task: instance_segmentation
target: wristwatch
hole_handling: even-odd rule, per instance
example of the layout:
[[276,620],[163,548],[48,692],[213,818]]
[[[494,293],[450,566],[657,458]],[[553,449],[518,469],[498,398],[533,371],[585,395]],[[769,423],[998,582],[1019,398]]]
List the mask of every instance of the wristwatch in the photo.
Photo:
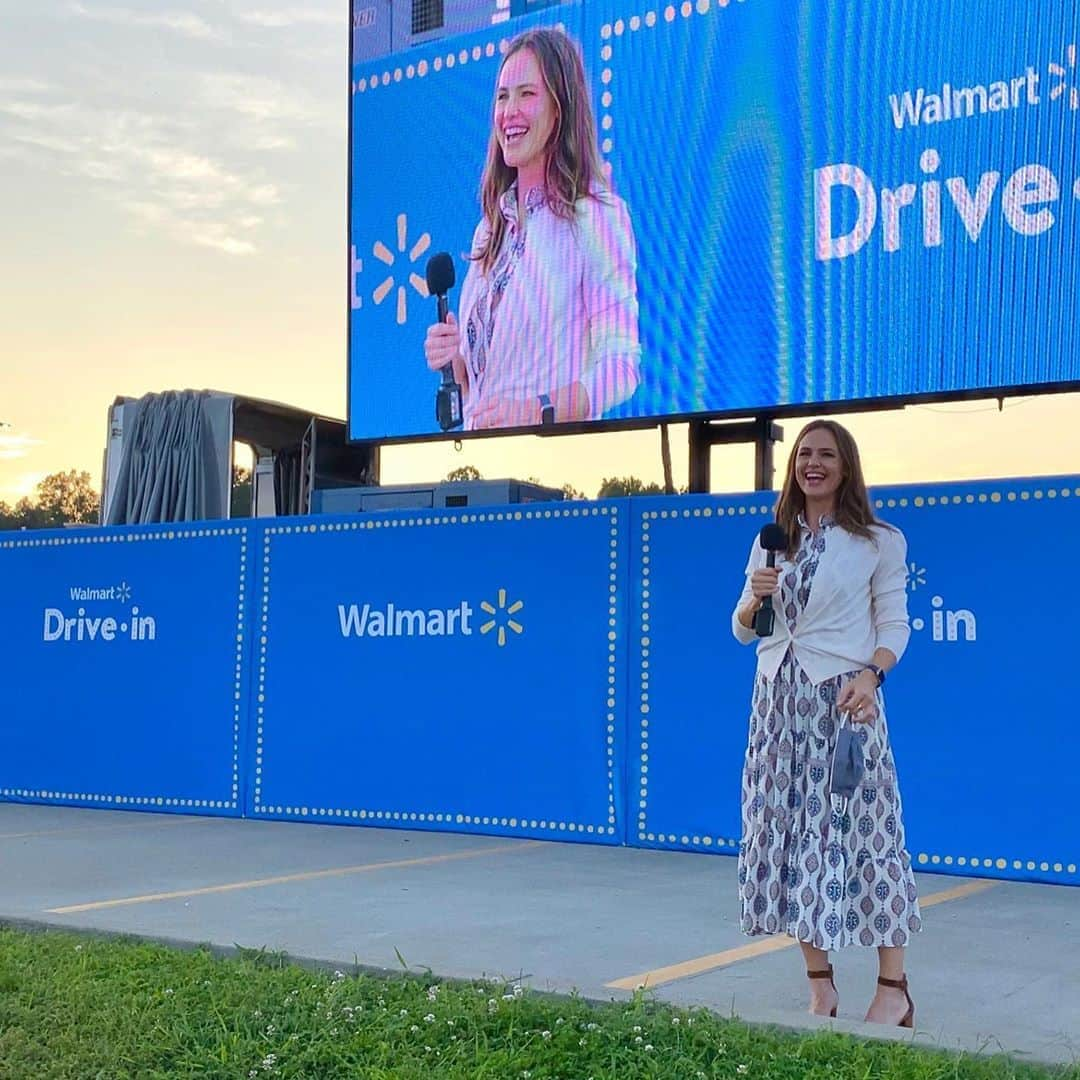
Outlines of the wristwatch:
[[550,425],[554,423],[555,419],[555,407],[549,395],[542,393],[539,397],[539,401],[541,408],[541,425]]
[[873,664],[868,664],[865,669],[872,672],[876,677],[879,688],[884,683],[886,676],[885,671],[880,666]]

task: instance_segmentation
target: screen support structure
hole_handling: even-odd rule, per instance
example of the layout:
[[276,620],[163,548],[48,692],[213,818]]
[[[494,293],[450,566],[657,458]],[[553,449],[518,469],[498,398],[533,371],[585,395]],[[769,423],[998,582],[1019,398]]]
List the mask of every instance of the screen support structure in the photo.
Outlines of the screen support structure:
[[692,420],[689,425],[689,492],[694,493],[708,493],[710,489],[710,474],[711,450],[713,446],[751,442],[755,443],[755,464],[754,489],[759,491],[772,490],[774,470],[774,444],[783,440],[783,428],[769,416],[759,416],[750,421],[734,422],[718,422],[707,420]]

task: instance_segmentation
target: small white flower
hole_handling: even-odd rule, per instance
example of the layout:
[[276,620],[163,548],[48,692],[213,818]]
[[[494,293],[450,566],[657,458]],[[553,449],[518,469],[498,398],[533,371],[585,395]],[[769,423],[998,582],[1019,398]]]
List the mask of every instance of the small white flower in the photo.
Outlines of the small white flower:
[[648,1052],[649,1051],[653,1051],[654,1048],[652,1044],[651,1044],[646,1043],[644,1047],[644,1050]]
[[556,1025],[561,1025],[565,1022],[563,1018],[559,1017],[556,1021]]
[[542,1039],[549,1040],[552,1036],[551,1030],[545,1030],[541,1032]]
[[413,1024],[410,1028],[410,1032],[415,1034],[420,1031],[419,1025]]
[[75,946],[75,952],[79,952],[83,950],[83,945],[80,944]]
[[635,1044],[640,1044],[643,1042],[643,1038],[640,1036],[636,1036],[634,1040]]
[[635,1025],[632,1029],[634,1033],[640,1033],[642,1029],[640,1025]]
[[434,1022],[435,1018],[434,1014],[429,1013],[424,1016],[424,1021],[428,1023]]
[[687,1017],[687,1025],[689,1026],[693,1025],[694,1021],[693,1017],[689,1017],[688,1019]]
[[744,1074],[748,1072],[748,1066],[744,1064],[739,1064],[737,1067],[737,1073]]
[[587,1030],[594,1031],[598,1029],[598,1025],[594,1022],[590,1022],[587,1026]]
[[266,1035],[271,1036],[275,1033],[276,1029],[275,1025],[271,1024],[266,1027]]
[[406,1009],[401,1009],[399,1012],[399,1016],[404,1017],[408,1016],[408,1010]]
[[439,985],[433,985],[427,989],[427,999],[433,1002],[436,1000],[439,992]]
[[345,973],[339,970],[335,970],[333,977],[334,979],[339,981],[345,979]]
[[336,1027],[329,1030],[329,1034],[333,1037],[339,1035],[339,1031]]
[[586,1045],[587,1040],[583,1037],[579,1039],[579,1047],[585,1047]]
[[446,1024],[450,1027],[454,1027],[455,1023],[453,1019],[448,1019]]
[[672,1026],[680,1026],[680,1017],[676,1016],[672,1018]]
[[173,995],[175,991],[171,988],[167,988],[163,991],[165,995]]

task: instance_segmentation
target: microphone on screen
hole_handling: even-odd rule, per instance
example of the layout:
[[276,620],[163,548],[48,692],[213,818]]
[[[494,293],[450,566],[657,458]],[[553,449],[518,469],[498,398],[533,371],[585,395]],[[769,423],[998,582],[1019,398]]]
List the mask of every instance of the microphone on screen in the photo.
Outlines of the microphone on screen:
[[[769,569],[775,567],[777,553],[787,548],[788,538],[784,529],[775,523],[770,523],[762,528],[759,538],[762,547],[768,552],[766,565]],[[766,596],[754,617],[754,629],[758,637],[772,636],[774,630],[775,613],[772,596]]]
[[[438,322],[447,323],[449,307],[447,295],[450,289],[454,287],[456,279],[454,261],[449,253],[441,252],[432,256],[428,261],[426,269],[426,283],[429,294],[437,298]],[[436,395],[436,419],[442,431],[448,431],[461,426],[463,422],[462,388],[454,379],[452,364],[447,364],[441,370],[442,379]]]

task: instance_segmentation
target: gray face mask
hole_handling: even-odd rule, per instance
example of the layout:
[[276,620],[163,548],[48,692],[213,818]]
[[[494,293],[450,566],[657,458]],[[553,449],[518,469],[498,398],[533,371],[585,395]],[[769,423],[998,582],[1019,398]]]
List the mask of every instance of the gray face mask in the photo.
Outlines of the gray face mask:
[[848,799],[852,798],[865,773],[864,758],[861,739],[852,725],[846,724],[841,718],[841,726],[837,735],[828,787],[828,794]]

